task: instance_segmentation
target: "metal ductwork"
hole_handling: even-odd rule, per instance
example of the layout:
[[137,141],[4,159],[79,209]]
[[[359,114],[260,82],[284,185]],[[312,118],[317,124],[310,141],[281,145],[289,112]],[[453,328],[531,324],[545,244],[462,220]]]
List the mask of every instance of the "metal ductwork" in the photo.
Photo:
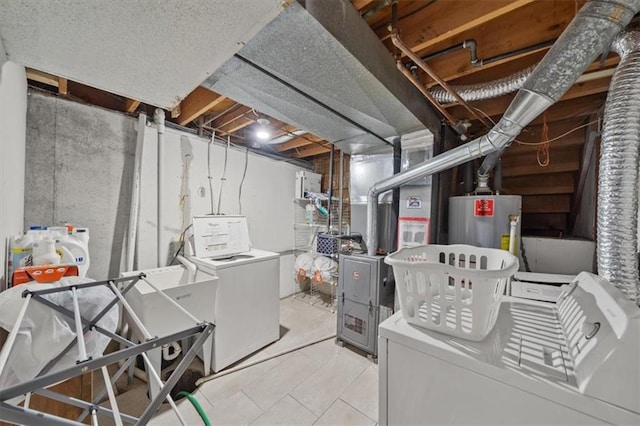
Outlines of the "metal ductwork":
[[597,229],[597,255],[598,273],[616,286],[633,301],[640,302],[640,291],[637,250],[638,200],[640,136],[640,117],[637,113],[640,109],[640,30],[621,33],[613,42],[612,49],[620,55],[621,61],[613,75],[605,107],[599,171]]
[[350,154],[371,153],[381,149],[391,151],[392,140],[400,135],[426,128],[439,129],[440,118],[419,92],[397,71],[394,58],[348,0],[299,0],[291,3],[280,15],[264,28],[235,55],[204,82],[203,86],[278,119],[304,129],[333,143],[341,150]]
[[378,194],[409,182],[415,179],[448,169],[489,153],[478,172],[486,175],[495,164],[504,150],[521,131],[528,124],[562,96],[605,48],[609,46],[612,40],[630,21],[640,8],[640,0],[612,1],[593,0],[585,4],[540,63],[517,94],[502,118],[487,134],[468,143],[446,152],[413,168],[377,183],[371,189],[368,196],[367,244],[370,255],[374,255],[377,247],[377,224],[376,209]]
[[[451,86],[462,99],[468,102],[493,98],[517,91],[522,87],[528,78],[533,72],[536,66],[533,65],[510,75],[490,82],[467,85],[458,85]],[[429,90],[429,91],[439,103],[447,103],[456,102],[456,99],[448,92],[441,87],[435,87]]]

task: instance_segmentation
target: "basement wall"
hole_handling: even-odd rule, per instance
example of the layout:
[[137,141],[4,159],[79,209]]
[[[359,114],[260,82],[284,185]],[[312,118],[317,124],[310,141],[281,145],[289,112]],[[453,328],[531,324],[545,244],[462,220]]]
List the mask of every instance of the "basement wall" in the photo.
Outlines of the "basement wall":
[[[0,253],[0,291],[4,289],[7,281],[6,270],[6,242],[9,237],[21,233],[23,229],[23,221],[25,189],[25,146],[27,95],[27,88],[25,68],[12,62],[4,62],[0,54],[0,198],[0,239],[2,246]],[[2,49],[0,40],[0,53]]]
[[[27,153],[26,172],[25,225],[37,224],[56,225],[68,222],[88,227],[90,231],[90,277],[101,280],[119,275],[125,251],[138,120],[127,115],[46,95],[33,91],[29,97],[27,120]],[[247,171],[242,190],[242,214],[248,217],[253,247],[281,253],[281,298],[293,293],[293,203],[295,172],[303,168],[249,153]],[[163,181],[165,227],[162,235],[164,256],[168,261],[175,252],[179,235],[192,216],[211,213],[211,196],[208,185],[207,158],[208,140],[183,132],[167,128],[165,134],[166,150]],[[156,125],[148,125],[145,130],[138,246],[135,269],[156,268]],[[246,151],[230,148],[228,152],[227,175],[222,194],[221,214],[239,214],[238,191],[244,170]],[[211,147],[211,171],[214,205],[216,212],[224,159],[225,147],[213,143]],[[181,205],[182,194],[187,196]]]

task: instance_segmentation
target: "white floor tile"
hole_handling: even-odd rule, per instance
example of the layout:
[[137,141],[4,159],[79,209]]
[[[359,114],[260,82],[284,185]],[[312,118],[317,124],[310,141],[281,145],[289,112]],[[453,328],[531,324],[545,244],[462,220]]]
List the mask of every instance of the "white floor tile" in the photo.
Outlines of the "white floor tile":
[[265,374],[286,360],[289,355],[270,359],[254,366],[248,367],[242,370],[223,376],[214,379],[203,383],[199,390],[212,404],[223,401],[235,394],[242,389],[250,384],[263,378]]
[[290,396],[286,395],[255,421],[251,425],[310,425],[314,423],[318,417]]
[[377,423],[343,401],[338,399],[318,420],[314,425],[360,425],[373,426]]
[[335,338],[332,338],[301,349],[301,352],[315,361],[322,365],[323,365],[335,357],[340,351],[349,350],[339,346],[335,343]]
[[341,399],[351,406],[368,416],[372,420],[377,421],[378,417],[378,406],[379,402],[378,395],[378,364],[371,364],[351,385],[341,396]]
[[316,371],[319,366],[316,362],[300,353],[296,353],[287,358],[287,360],[271,370],[260,379],[243,388],[243,391],[259,406],[264,410],[268,409]]
[[335,402],[335,401],[371,363],[365,358],[349,351],[348,349],[344,349],[335,356],[295,389],[290,393],[293,397],[304,405],[317,415],[320,415]]
[[264,413],[253,401],[242,392],[238,392],[223,402],[216,404],[209,410],[207,410],[207,415],[212,425],[248,425]]
[[[164,403],[158,413],[148,424],[152,426],[165,426],[181,424],[175,412],[170,407],[168,403]],[[184,398],[176,403],[181,415],[188,425],[194,424],[192,425],[204,424],[202,419],[193,405],[188,399]],[[212,404],[197,391],[194,396],[206,414],[213,409]]]

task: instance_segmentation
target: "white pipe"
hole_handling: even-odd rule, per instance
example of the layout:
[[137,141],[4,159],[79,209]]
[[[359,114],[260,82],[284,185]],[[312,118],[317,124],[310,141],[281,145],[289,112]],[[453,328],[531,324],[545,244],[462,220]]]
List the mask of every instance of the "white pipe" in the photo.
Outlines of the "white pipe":
[[161,244],[162,240],[161,236],[164,225],[163,204],[163,196],[162,198],[163,188],[162,181],[164,173],[164,169],[163,165],[164,159],[164,147],[165,119],[164,110],[157,108],[154,113],[154,121],[157,126],[157,209],[157,266],[160,267],[165,266],[166,260],[163,255],[164,251]]
[[27,295],[21,309],[9,335],[8,338],[0,352],[0,375],[1,375],[7,362],[9,356],[18,333],[19,328],[26,313],[27,308],[31,299],[31,294],[27,294]]
[[509,247],[509,251],[511,254],[516,255],[515,251],[516,235],[517,226],[518,220],[518,216],[511,216],[510,221],[510,226]]
[[[180,255],[177,255],[176,258],[188,271],[188,282],[191,283],[195,281],[195,277],[196,275],[197,269],[196,265],[188,260],[184,257]],[[187,240],[185,240],[185,245],[187,244]]]
[[116,398],[115,397],[110,379],[106,366],[103,366],[101,369],[104,382],[107,392],[112,411],[113,418],[116,426],[123,426]]
[[139,210],[140,194],[140,182],[142,158],[144,141],[144,136],[146,125],[147,117],[145,113],[140,113],[138,121],[138,131],[134,161],[134,166],[132,184],[131,203],[128,228],[126,251],[127,255],[126,259],[125,270],[130,271],[134,270],[134,261]]
[[77,290],[75,286],[71,288],[72,293],[72,297],[74,310],[74,314],[77,342],[79,354],[78,362],[83,362],[88,359],[86,351],[86,347],[84,337],[83,327],[80,314],[80,310],[78,301]]
[[199,386],[206,382],[238,371],[284,355],[301,349],[323,341],[335,338],[336,334],[335,333],[328,336],[309,342],[299,345],[289,349],[284,350],[272,355],[265,358],[259,359],[252,362],[228,369],[210,376],[201,378],[196,381],[196,386]]

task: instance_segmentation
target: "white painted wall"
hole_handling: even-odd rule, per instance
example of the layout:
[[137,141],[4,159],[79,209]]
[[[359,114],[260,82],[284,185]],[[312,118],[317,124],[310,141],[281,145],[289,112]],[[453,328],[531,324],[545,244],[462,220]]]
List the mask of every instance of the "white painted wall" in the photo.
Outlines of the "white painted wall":
[[27,85],[25,67],[11,62],[4,62],[4,51],[0,40],[0,239],[2,246],[0,257],[2,268],[0,274],[0,290],[4,289],[7,277],[5,268],[6,258],[5,245],[8,237],[22,233],[24,225],[23,220],[25,188],[25,157],[27,94]]
[[[165,150],[164,173],[161,181],[163,198],[164,229],[161,236],[162,258],[169,262],[176,252],[181,231],[191,222],[191,216],[212,213],[211,202],[213,194],[213,213],[232,215],[242,214],[247,217],[251,242],[254,248],[278,252],[287,252],[293,248],[294,196],[295,173],[302,168],[284,162],[271,159],[231,146],[227,151],[227,166],[224,185],[222,181],[226,148],[217,142],[210,145],[209,140],[168,128],[165,133]],[[137,269],[157,267],[157,188],[156,184],[157,164],[157,133],[155,125],[147,126],[145,134],[141,175],[141,193],[137,258]],[[291,255],[283,255],[281,259],[281,298],[293,293],[293,260]],[[209,189],[207,161],[209,147],[212,191]],[[239,192],[247,160],[247,164],[241,197]],[[222,184],[222,193],[220,209],[217,202]]]

